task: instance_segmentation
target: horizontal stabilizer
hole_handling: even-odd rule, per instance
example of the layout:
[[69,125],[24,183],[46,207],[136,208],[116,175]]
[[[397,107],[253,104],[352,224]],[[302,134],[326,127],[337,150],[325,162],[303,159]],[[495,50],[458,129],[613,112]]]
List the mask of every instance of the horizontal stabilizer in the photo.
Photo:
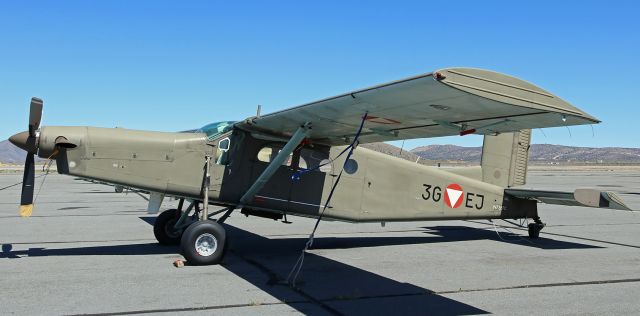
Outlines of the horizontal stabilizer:
[[632,211],[615,192],[609,191],[602,191],[595,189],[576,189],[575,192],[563,192],[520,189],[505,189],[505,194],[518,198],[534,200],[548,204],[602,208]]

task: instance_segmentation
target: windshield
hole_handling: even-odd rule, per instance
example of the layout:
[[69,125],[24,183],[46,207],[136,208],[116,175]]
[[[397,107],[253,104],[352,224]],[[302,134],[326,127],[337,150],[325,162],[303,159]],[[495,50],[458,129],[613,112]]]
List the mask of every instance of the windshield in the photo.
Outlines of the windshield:
[[209,140],[213,140],[218,136],[231,130],[235,121],[224,121],[218,122],[208,124],[195,131],[201,133],[205,133]]

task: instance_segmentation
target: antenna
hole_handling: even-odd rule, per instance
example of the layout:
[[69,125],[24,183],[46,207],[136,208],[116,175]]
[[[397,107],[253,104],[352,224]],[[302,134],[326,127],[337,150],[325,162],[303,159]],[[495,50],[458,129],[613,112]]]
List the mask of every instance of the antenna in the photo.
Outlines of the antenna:
[[257,105],[256,116],[258,118],[260,118],[261,114],[261,105],[259,104]]
[[542,132],[542,133],[546,140],[547,136],[543,129],[541,128],[537,129]]

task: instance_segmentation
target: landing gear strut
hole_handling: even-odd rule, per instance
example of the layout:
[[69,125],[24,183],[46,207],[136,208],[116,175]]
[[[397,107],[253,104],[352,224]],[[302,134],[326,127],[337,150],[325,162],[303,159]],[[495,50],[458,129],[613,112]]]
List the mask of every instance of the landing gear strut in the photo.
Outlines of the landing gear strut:
[[528,226],[528,234],[531,239],[534,239],[539,238],[540,231],[545,227],[545,224],[541,221],[539,217],[535,217],[534,219],[533,217],[534,223],[529,223]]
[[[206,161],[203,185],[202,189],[204,197],[203,202],[203,209],[197,212],[199,216],[199,220],[189,225],[185,230],[180,241],[180,252],[191,265],[210,265],[220,263],[226,251],[226,233],[222,225],[215,221],[209,220],[209,196],[210,170],[211,156],[205,156]],[[221,224],[227,218],[234,208],[229,208],[229,211],[219,220]]]

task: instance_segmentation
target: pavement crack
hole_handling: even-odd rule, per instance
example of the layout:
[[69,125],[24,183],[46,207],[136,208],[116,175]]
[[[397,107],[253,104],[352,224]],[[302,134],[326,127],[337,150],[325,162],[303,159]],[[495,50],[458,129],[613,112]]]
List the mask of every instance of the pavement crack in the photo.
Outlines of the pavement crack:
[[43,241],[21,242],[3,242],[3,244],[20,245],[29,245],[50,244],[63,244],[86,243],[98,243],[121,242],[127,242],[150,241],[155,241],[155,239],[147,238],[142,239],[124,239],[102,240],[86,240],[64,241]]
[[[137,310],[117,312],[92,313],[74,314],[67,314],[67,316],[93,316],[116,315],[126,315],[139,314],[162,313],[191,312],[196,311],[213,310],[233,308],[247,307],[262,306],[279,305],[286,304],[283,302],[273,302],[269,303],[265,303],[257,304],[252,303],[240,304],[216,305],[210,306],[193,307],[177,308],[155,309]],[[299,303],[307,303],[305,302],[296,302]]]
[[540,233],[542,234],[555,236],[559,236],[563,237],[572,238],[580,240],[591,241],[601,243],[627,247],[640,249],[640,246],[615,242],[601,240],[575,236],[562,234],[545,232],[546,233]]
[[435,295],[439,293],[426,289],[424,291],[409,293],[394,294],[374,295],[365,296],[349,297],[337,297],[320,300],[323,302],[351,301],[363,300],[368,299],[394,298],[401,297],[419,296],[430,295]]
[[[105,217],[128,216],[133,216],[146,215],[146,213],[142,211],[138,213],[134,214],[119,214],[115,213],[103,214],[72,214],[50,215],[33,215],[28,218],[44,218],[67,217]],[[0,216],[0,219],[19,219],[21,218],[18,214],[14,215]]]
[[568,286],[593,285],[607,284],[626,283],[631,283],[640,282],[640,278],[630,278],[628,279],[600,280],[594,281],[583,281],[569,282],[551,283],[537,284],[523,285],[503,287],[489,288],[471,289],[464,289],[445,291],[440,291],[433,293],[438,295],[446,294],[450,294],[472,292],[496,291],[503,290],[535,288],[559,287]]

